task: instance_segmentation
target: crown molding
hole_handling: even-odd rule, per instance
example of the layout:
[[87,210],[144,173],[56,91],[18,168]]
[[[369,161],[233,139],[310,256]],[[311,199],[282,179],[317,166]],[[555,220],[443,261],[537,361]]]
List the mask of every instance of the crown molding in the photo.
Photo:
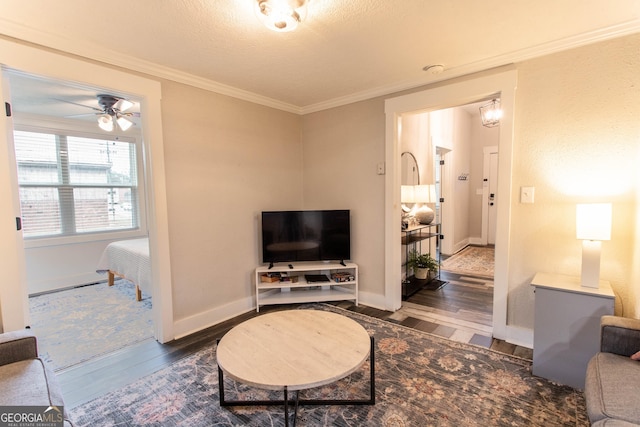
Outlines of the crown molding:
[[299,115],[307,114],[387,95],[502,66],[519,62],[585,45],[640,32],[640,19],[635,19],[619,24],[498,56],[448,69],[441,74],[392,84],[305,106],[298,106],[227,85],[172,68],[136,58],[80,40],[49,33],[7,20],[0,16],[0,35],[49,48],[134,71],[188,85],[220,94]]
[[475,62],[446,69],[443,73],[433,76],[425,76],[424,78],[406,81],[373,89],[326,101],[301,107],[301,115],[320,111],[395,93],[416,88],[467,75],[500,67],[594,43],[629,35],[640,32],[640,19],[635,19],[617,25],[611,26],[574,36],[554,41]]
[[71,54],[134,71],[188,85],[220,94],[265,106],[297,114],[301,114],[301,109],[297,106],[224,84],[175,69],[120,53],[85,41],[54,34],[13,22],[0,17],[0,34],[14,39],[56,50],[64,53]]

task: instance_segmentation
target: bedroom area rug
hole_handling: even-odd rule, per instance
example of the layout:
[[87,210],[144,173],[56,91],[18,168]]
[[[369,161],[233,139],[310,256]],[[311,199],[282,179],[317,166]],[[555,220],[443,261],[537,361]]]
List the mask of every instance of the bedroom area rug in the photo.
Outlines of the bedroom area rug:
[[[583,392],[531,375],[531,362],[472,345],[454,342],[420,331],[325,304],[312,304],[301,308],[328,310],[347,316],[357,321],[375,338],[376,402],[375,406],[300,406],[297,422],[299,426],[379,426],[388,427],[443,426],[588,426]],[[76,426],[234,426],[285,426],[284,411],[282,406],[221,408],[219,404],[216,344],[211,345],[123,388],[69,410]],[[368,359],[361,368],[349,376],[333,384],[301,392],[301,398],[368,398],[370,363]],[[225,377],[225,399],[282,399],[282,394],[249,387]]]
[[494,247],[489,247],[467,246],[467,247],[443,261],[441,264],[441,270],[463,275],[470,275],[493,279],[494,275]]
[[135,298],[135,288],[133,283],[124,279],[118,279],[111,288],[106,282],[29,297],[31,329],[36,334],[39,354],[49,362],[51,368],[58,371],[114,351],[148,338],[153,337],[152,307],[151,298],[143,293],[143,300],[138,302]]

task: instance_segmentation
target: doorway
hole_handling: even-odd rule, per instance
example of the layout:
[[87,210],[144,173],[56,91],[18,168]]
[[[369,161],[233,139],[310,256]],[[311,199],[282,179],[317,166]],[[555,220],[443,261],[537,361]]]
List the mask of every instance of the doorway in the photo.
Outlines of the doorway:
[[31,328],[38,337],[43,354],[47,354],[56,371],[153,337],[152,296],[146,287],[143,300],[137,305],[132,281],[119,280],[107,287],[105,274],[97,274],[98,263],[107,244],[113,241],[147,238],[145,165],[142,144],[142,118],[139,113],[139,100],[110,92],[110,99],[125,99],[131,103],[126,113],[118,111],[118,120],[131,126],[125,130],[117,124],[110,132],[100,128],[97,118],[104,119],[100,101],[106,98],[107,89],[80,86],[68,82],[53,80],[9,70],[3,74],[9,83],[13,124],[13,156],[18,178],[22,231]]
[[394,244],[401,240],[401,228],[393,225],[400,224],[400,200],[399,141],[398,137],[399,121],[403,114],[409,113],[434,111],[456,105],[463,105],[499,94],[501,98],[504,112],[500,128],[500,155],[498,168],[501,177],[496,194],[500,197],[501,202],[497,207],[496,248],[496,260],[493,314],[494,324],[494,337],[505,340],[510,332],[507,326],[507,309],[509,253],[508,249],[510,208],[511,153],[513,144],[513,114],[517,76],[517,71],[510,70],[490,75],[385,100],[386,124],[386,138],[385,149],[387,165],[385,215],[385,238],[387,242],[385,246],[385,284],[386,308],[393,311],[401,307],[401,270],[400,245]]
[[[166,197],[163,150],[162,123],[160,108],[161,90],[158,82],[87,62],[5,40],[0,40],[0,57],[3,101],[10,102],[9,86],[3,76],[5,70],[15,70],[51,80],[76,82],[79,86],[92,87],[104,87],[104,81],[117,87],[109,91],[131,94],[140,100],[145,121],[142,125],[144,138],[143,143],[145,155],[150,168],[145,170],[149,208],[147,212],[152,270],[153,295],[157,296],[153,309],[154,335],[159,342],[166,342],[173,339],[173,319]],[[0,245],[0,252],[4,259],[16,259],[5,267],[5,272],[10,279],[0,284],[0,309],[3,331],[23,329],[28,323],[26,279],[24,257],[21,232],[18,227],[15,233],[16,239],[5,238]],[[0,126],[0,140],[5,148],[0,160],[9,166],[8,149],[13,126],[10,117],[5,117]],[[17,197],[8,196],[4,199],[12,202],[1,212],[3,222],[10,223],[20,216],[20,207]],[[0,182],[0,193],[6,195],[16,195],[17,182],[13,174],[5,172]]]

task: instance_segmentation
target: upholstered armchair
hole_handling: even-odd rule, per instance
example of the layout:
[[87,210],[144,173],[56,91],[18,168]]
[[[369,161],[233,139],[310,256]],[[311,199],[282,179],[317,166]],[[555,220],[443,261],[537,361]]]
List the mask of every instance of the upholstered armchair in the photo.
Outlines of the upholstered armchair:
[[[48,369],[44,361],[38,357],[37,339],[30,331],[26,330],[0,334],[0,406],[54,406],[62,409],[64,405],[62,394],[53,372]],[[64,426],[72,426],[65,413]]]
[[602,316],[601,321],[601,345],[600,352],[595,355],[588,364],[585,384],[585,396],[589,418],[593,426],[627,426],[640,425],[640,361],[633,360],[629,357],[640,350],[640,320],[613,316]]

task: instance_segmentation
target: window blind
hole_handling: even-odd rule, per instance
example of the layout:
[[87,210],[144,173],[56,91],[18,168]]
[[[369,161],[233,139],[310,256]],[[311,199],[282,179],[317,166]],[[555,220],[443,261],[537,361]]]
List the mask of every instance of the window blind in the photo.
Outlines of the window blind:
[[88,138],[61,134],[20,131],[14,131],[14,138],[24,238],[37,238],[134,229],[139,226],[138,179],[135,143],[117,140]]

